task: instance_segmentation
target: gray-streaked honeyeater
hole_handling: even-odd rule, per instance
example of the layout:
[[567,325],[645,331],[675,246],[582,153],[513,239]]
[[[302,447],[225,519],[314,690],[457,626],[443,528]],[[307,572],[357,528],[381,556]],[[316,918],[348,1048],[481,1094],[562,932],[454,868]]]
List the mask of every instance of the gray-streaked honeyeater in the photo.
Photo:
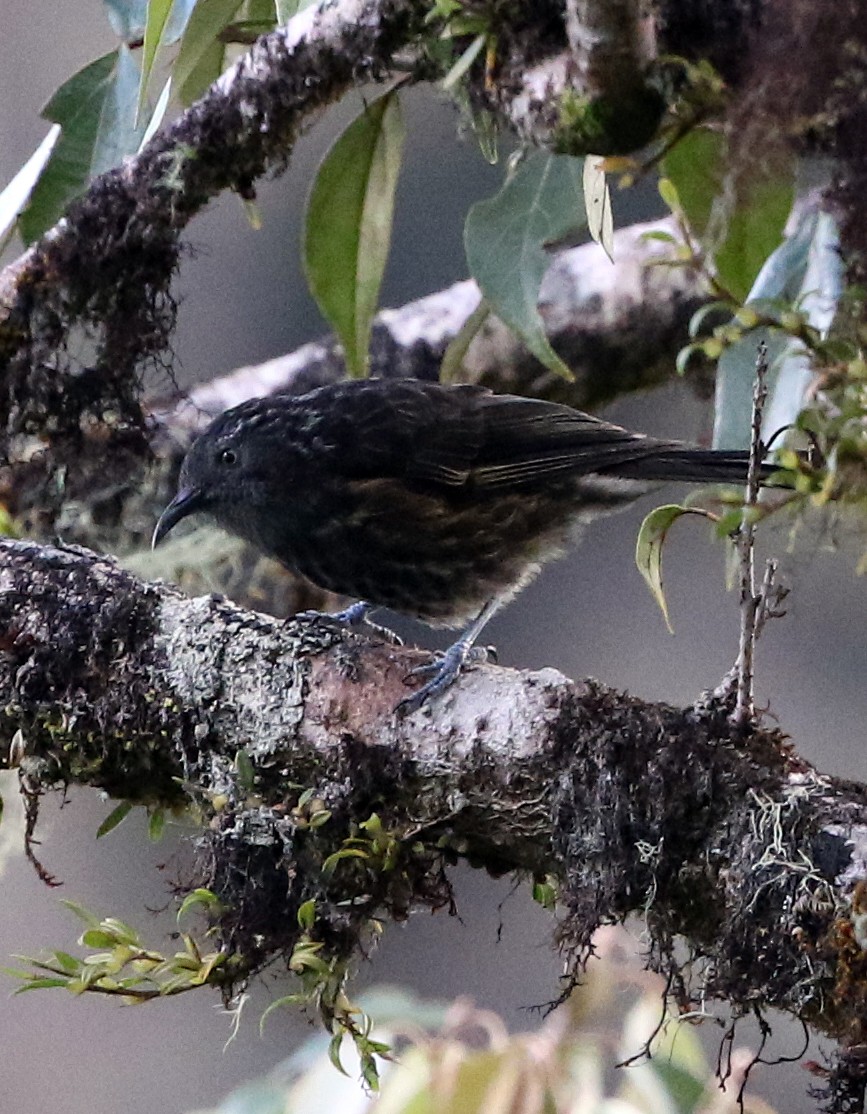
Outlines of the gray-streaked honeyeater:
[[564,405],[495,393],[475,386],[386,379],[345,381],[298,395],[279,395],[249,400],[217,417],[193,444],[182,465],[178,493],[160,517],[153,535],[154,546],[185,516],[201,512],[319,586],[361,601],[340,615],[351,622],[363,621],[369,609],[382,605],[437,626],[466,628],[459,639],[430,670],[432,678],[399,706],[405,711],[416,707],[454,681],[487,620],[537,574],[542,564],[559,554],[585,523],[628,505],[657,481],[743,483],[749,455],[742,451],[716,451],[637,434]]

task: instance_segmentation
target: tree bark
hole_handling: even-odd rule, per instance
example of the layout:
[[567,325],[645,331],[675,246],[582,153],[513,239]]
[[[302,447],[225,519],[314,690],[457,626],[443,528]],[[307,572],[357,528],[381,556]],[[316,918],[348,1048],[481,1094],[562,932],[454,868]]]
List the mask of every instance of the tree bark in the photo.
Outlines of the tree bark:
[[[194,804],[202,812],[202,877],[194,881],[217,890],[225,909],[218,928],[254,970],[277,953],[288,953],[299,935],[297,908],[315,896],[318,936],[334,954],[348,955],[362,946],[365,925],[372,916],[404,917],[412,906],[443,904],[450,896],[442,865],[459,855],[490,872],[555,877],[560,888],[561,942],[577,961],[586,956],[595,927],[636,913],[646,919],[651,965],[663,972],[683,1009],[710,997],[725,997],[744,1012],[772,1006],[792,1012],[825,1034],[860,1044],[867,1019],[867,934],[863,892],[867,869],[867,795],[862,787],[820,774],[795,754],[779,732],[756,729],[737,735],[719,707],[674,708],[628,698],[593,682],[574,683],[552,670],[525,674],[488,665],[474,668],[434,706],[400,719],[393,711],[421,654],[317,620],[283,624],[212,597],[188,599],[164,585],[145,583],[87,550],[0,542],[0,695],[5,711],[0,732],[34,791],[69,782],[97,785],[115,796],[153,805]],[[322,864],[374,811],[394,840],[395,856],[388,870],[354,865],[324,877]],[[306,824],[298,798],[305,787],[331,816],[315,830]],[[674,952],[675,934],[687,940],[688,958]]]

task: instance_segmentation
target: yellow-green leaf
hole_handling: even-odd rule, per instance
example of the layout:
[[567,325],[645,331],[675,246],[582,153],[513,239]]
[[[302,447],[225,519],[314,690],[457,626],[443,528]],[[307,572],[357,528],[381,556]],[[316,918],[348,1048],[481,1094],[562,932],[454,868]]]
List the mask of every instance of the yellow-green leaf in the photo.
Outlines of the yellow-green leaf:
[[148,85],[156,57],[164,35],[174,0],[148,0],[143,49],[142,54],[141,71],[136,119],[140,118],[146,102]]
[[101,838],[120,825],[133,808],[132,802],[124,801],[117,805],[98,827],[96,834],[97,839]]
[[635,558],[637,566],[662,612],[669,631],[673,633],[663,588],[662,571],[662,550],[669,529],[676,520],[686,514],[701,512],[696,509],[677,505],[664,505],[656,508],[647,515],[642,523],[637,540]]

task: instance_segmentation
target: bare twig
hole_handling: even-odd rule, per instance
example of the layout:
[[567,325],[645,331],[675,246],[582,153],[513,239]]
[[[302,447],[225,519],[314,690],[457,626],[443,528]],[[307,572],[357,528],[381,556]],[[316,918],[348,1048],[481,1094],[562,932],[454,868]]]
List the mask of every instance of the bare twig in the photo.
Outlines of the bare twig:
[[[766,346],[763,342],[758,346],[752,415],[750,453],[742,521],[735,542],[739,560],[741,621],[738,656],[735,664],[736,686],[736,699],[731,721],[741,728],[755,720],[753,683],[754,651],[763,609],[764,591],[757,594],[755,580],[754,536],[755,532],[753,509],[757,504],[760,485],[760,469],[763,452],[761,433],[764,406],[767,396],[767,384],[768,362]],[[765,586],[770,593],[775,569],[769,564],[765,577]]]

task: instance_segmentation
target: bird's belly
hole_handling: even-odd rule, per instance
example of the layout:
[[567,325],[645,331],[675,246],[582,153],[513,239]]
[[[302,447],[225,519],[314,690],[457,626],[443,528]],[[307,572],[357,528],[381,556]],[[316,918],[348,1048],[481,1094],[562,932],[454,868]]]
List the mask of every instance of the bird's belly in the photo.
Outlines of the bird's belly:
[[624,497],[597,499],[592,509],[575,503],[575,480],[549,486],[545,492],[458,492],[450,499],[410,490],[393,480],[354,481],[352,506],[335,515],[311,514],[304,530],[293,531],[291,538],[284,536],[279,546],[269,546],[278,558],[321,587],[410,615],[436,626],[460,626],[476,615],[489,599],[509,599],[536,575],[543,564],[560,553],[583,519],[613,510],[636,495],[634,488]]

